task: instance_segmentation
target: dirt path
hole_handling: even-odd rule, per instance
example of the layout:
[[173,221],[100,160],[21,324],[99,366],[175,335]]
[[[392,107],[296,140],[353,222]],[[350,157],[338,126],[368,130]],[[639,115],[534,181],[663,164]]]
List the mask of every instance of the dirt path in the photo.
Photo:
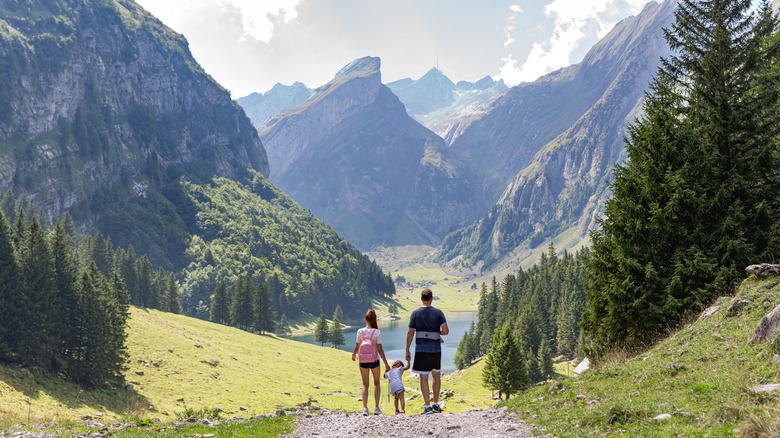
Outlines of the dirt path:
[[325,411],[307,414],[299,417],[297,430],[287,437],[289,438],[331,437],[335,438],[356,437],[388,437],[392,436],[409,437],[532,437],[531,428],[518,419],[515,414],[506,412],[506,408],[469,411],[460,413],[446,414],[397,416],[391,415],[365,417],[358,413],[333,412]]

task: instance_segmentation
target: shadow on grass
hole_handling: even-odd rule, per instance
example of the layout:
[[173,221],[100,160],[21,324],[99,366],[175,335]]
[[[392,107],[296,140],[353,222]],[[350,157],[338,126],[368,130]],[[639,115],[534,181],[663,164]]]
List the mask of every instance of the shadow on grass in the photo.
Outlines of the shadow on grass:
[[[68,409],[80,409],[85,408],[94,412],[110,412],[118,416],[138,417],[148,412],[150,403],[148,399],[126,385],[113,388],[88,388],[81,386],[58,375],[35,367],[28,368],[5,364],[0,364],[0,382],[4,383],[27,398],[27,410],[15,413],[20,419],[32,417],[41,418],[40,412],[36,411],[45,409],[43,396],[52,398],[56,403],[49,402],[52,411],[64,411]],[[43,416],[50,416],[53,412],[46,412]]]

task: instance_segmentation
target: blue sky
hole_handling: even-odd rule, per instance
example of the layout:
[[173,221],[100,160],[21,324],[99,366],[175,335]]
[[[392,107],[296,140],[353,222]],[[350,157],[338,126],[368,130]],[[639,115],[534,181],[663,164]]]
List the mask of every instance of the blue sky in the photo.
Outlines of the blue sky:
[[188,39],[192,53],[205,70],[237,98],[255,91],[264,93],[276,83],[290,84],[299,80],[311,88],[326,84],[343,65],[363,56],[379,56],[382,60],[382,74],[384,83],[407,77],[417,78],[436,65],[454,81],[479,79],[487,75],[503,79],[510,85],[533,80],[550,71],[579,62],[590,47],[611,30],[618,21],[641,11],[648,0],[267,0],[135,0],[170,27]]

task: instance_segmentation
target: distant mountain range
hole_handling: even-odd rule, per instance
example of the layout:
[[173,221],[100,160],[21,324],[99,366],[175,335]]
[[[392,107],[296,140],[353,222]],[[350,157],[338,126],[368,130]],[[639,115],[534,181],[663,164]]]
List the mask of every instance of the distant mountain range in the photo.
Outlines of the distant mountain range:
[[[487,77],[474,83],[452,81],[435,67],[418,80],[404,79],[381,86],[377,60],[360,75],[339,74],[333,81],[317,90],[307,102],[271,118],[259,131],[269,154],[272,181],[363,249],[377,244],[420,243],[438,244],[442,232],[472,219],[475,213],[483,217],[445,237],[440,261],[457,259],[469,264],[484,263],[491,266],[520,246],[530,247],[562,233],[570,233],[563,246],[575,245],[585,238],[605,200],[613,165],[624,160],[623,138],[627,125],[640,112],[645,90],[662,57],[670,54],[661,30],[672,23],[675,1],[669,0],[661,4],[649,3],[639,15],[623,20],[591,50],[580,63],[506,90],[504,83]],[[444,163],[439,169],[455,169],[424,197],[449,218],[433,228],[434,215],[422,222],[408,206],[419,205],[420,185],[412,190],[407,175],[387,167],[419,168],[416,157],[386,159],[405,150],[403,144],[416,144],[417,150],[433,148]],[[410,136],[409,120],[402,115],[397,101],[403,102],[406,113],[439,135],[417,130]],[[372,199],[382,199],[383,205],[372,205]],[[399,222],[399,217],[410,218],[408,223]],[[355,63],[366,67],[366,58]],[[389,216],[372,212],[395,212]]]
[[243,107],[245,112],[255,126],[259,128],[269,120],[273,116],[288,109],[299,105],[303,103],[312,95],[314,91],[308,88],[301,82],[296,82],[289,86],[278,83],[272,87],[272,89],[264,93],[252,93],[249,95],[238,99],[237,102]]
[[314,94],[304,103],[274,116],[259,131],[268,153],[272,181],[303,206],[322,219],[359,248],[368,249],[376,245],[391,245],[421,243],[438,243],[444,235],[473,221],[481,211],[482,203],[478,197],[473,177],[462,164],[452,158],[443,140],[409,116],[403,104],[381,80],[380,59],[367,57],[356,60],[337,73],[332,81],[315,90]]

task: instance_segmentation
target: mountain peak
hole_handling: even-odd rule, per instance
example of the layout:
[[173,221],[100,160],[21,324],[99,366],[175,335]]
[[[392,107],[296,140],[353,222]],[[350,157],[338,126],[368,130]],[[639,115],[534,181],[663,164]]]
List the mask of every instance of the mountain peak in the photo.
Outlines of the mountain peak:
[[344,78],[342,79],[357,77],[368,77],[376,75],[380,75],[381,61],[379,57],[362,57],[351,62],[337,72],[334,79]]

